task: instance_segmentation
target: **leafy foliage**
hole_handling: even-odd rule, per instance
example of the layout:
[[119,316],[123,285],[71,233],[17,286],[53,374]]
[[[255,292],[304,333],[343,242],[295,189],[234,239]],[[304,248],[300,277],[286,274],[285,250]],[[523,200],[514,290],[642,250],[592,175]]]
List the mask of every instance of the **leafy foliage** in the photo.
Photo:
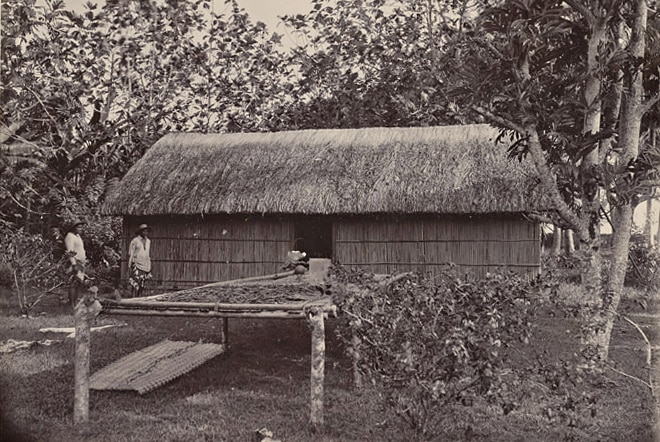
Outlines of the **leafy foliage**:
[[628,266],[626,276],[626,283],[634,287],[642,288],[655,293],[660,287],[660,252],[657,247],[650,245],[645,236],[640,234],[632,234],[630,242],[630,246]]
[[437,426],[442,424],[442,408],[453,403],[468,405],[478,397],[485,397],[507,408],[513,406],[506,401],[504,372],[506,355],[505,348],[527,342],[531,329],[532,306],[529,283],[514,274],[493,274],[481,281],[460,277],[450,268],[438,277],[431,279],[412,274],[387,284],[380,284],[369,275],[339,271],[335,277],[348,283],[340,298],[339,303],[345,319],[340,335],[352,356],[358,360],[361,372],[373,382],[384,387],[389,402],[398,415],[422,437],[429,437]]
[[170,131],[251,131],[268,129],[277,102],[284,99],[282,84],[290,78],[277,48],[280,37],[269,35],[263,24],[253,24],[248,15],[233,2],[230,14],[215,14],[207,0],[133,2],[124,0],[107,1],[101,8],[90,3],[82,14],[69,11],[61,1],[38,4],[31,0],[12,0],[2,3],[2,93],[0,171],[0,217],[18,227],[39,231],[39,225],[55,225],[62,211],[71,211],[70,198],[80,199],[90,186],[95,187],[114,177],[121,177],[155,140]]
[[[630,35],[643,19],[635,2],[564,2],[532,1],[503,2],[486,10],[478,17],[478,28],[451,41],[452,50],[447,51],[448,72],[454,72],[450,94],[462,107],[470,108],[504,130],[511,142],[510,155],[520,157],[530,153],[526,131],[531,128],[538,134],[542,158],[556,188],[559,218],[579,232],[580,240],[586,244],[595,239],[599,218],[602,214],[600,196],[613,208],[637,203],[657,185],[657,148],[647,141],[654,136],[643,136],[657,130],[652,122],[657,119],[657,106],[647,107],[657,99],[658,64],[653,49],[657,47],[657,13],[651,13],[646,34],[648,49],[643,61],[636,55],[638,38]],[[633,83],[641,78],[639,99],[625,98]],[[630,130],[640,133],[627,138]],[[448,63],[460,57],[461,63]]]
[[448,40],[461,32],[469,24],[475,1],[458,2],[413,0],[386,2],[379,0],[313,0],[310,12],[305,15],[287,16],[283,19],[301,43],[293,51],[289,63],[300,66],[299,80],[293,85],[293,92],[299,99],[284,111],[283,122],[289,128],[317,128],[397,126],[421,126],[468,122],[464,114],[445,95],[446,77],[441,55]]

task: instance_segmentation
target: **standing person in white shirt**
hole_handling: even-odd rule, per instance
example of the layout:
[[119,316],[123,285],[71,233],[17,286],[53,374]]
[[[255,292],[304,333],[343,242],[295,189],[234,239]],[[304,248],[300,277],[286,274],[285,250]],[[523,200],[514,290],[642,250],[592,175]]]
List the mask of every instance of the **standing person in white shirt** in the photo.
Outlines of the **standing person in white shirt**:
[[128,252],[129,282],[131,289],[131,297],[141,296],[143,291],[146,280],[151,279],[151,269],[150,248],[151,242],[148,237],[149,227],[147,224],[141,224],[137,229],[135,238],[130,243]]
[[71,265],[68,270],[71,275],[68,294],[69,298],[69,302],[73,308],[80,298],[81,291],[84,289],[85,276],[86,254],[83,241],[81,237],[82,227],[86,222],[77,219],[71,225],[64,239],[66,252],[70,254],[70,261]]

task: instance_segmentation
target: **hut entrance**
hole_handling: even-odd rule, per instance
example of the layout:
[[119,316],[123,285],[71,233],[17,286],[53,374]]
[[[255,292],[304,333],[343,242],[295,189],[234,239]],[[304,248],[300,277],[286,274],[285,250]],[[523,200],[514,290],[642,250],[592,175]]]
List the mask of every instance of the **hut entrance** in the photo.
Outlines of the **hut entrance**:
[[306,252],[310,258],[332,258],[332,220],[323,217],[309,216],[298,219],[294,226],[295,232],[295,236],[294,249]]

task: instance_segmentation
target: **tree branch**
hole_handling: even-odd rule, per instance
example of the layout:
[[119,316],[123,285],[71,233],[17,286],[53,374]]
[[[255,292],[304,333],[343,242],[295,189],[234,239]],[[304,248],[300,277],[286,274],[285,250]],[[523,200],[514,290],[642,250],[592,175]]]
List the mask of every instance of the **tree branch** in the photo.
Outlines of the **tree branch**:
[[40,149],[40,146],[34,142],[25,138],[20,135],[16,134],[13,134],[14,138],[22,143],[30,145],[38,150]]
[[483,116],[490,121],[495,124],[517,132],[521,134],[525,134],[525,129],[521,126],[507,119],[494,114],[491,112],[486,110],[479,106],[474,106],[473,110]]
[[587,226],[582,221],[570,208],[564,200],[558,190],[555,181],[554,176],[547,163],[540,142],[538,133],[535,127],[531,125],[524,127],[505,118],[495,115],[489,111],[477,106],[472,108],[477,112],[495,124],[517,132],[522,135],[527,137],[529,152],[537,171],[542,185],[545,190],[550,196],[553,207],[562,220],[566,222],[576,233],[581,241],[586,242],[590,238]]
[[16,204],[24,210],[29,213],[39,215],[48,215],[48,213],[44,212],[39,212],[28,208],[23,205],[9,192],[9,196],[14,202]]
[[592,26],[596,20],[595,16],[588,6],[583,4],[577,0],[565,0],[565,4],[566,3],[574,10],[583,16],[587,21]]
[[534,126],[528,125],[526,129],[521,133],[527,137],[529,153],[536,167],[541,183],[548,194],[553,205],[558,214],[576,233],[581,241],[586,242],[590,237],[588,228],[585,224],[570,208],[564,200],[558,190],[555,182],[554,175],[547,164],[540,142],[538,132]]
[[0,144],[3,144],[17,132],[22,126],[24,122],[15,122],[8,126],[4,124],[0,128]]
[[32,93],[36,99],[40,104],[46,114],[55,125],[57,126],[58,122],[57,121],[49,112],[47,108],[36,92],[31,89],[27,87],[25,87],[28,91]]

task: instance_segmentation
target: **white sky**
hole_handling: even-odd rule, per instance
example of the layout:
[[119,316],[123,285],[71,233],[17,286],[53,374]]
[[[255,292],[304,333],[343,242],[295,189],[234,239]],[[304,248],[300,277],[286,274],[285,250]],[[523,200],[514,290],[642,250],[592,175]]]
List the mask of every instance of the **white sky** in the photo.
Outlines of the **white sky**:
[[[287,48],[293,47],[301,42],[283,24],[278,17],[286,15],[305,14],[312,9],[311,0],[237,0],[238,4],[249,14],[253,22],[261,21],[265,23],[269,31],[282,35],[282,45]],[[223,8],[228,7],[223,0],[213,0],[215,8]],[[217,13],[223,9],[216,9]]]
[[[275,32],[283,36],[282,43],[285,48],[289,48],[295,46],[298,42],[295,36],[288,30],[287,30],[278,17],[286,15],[305,14],[311,10],[312,5],[310,0],[237,0],[240,7],[245,9],[250,16],[253,22],[261,21],[265,23],[270,32]],[[106,0],[65,0],[66,4],[76,11],[80,12],[84,10],[84,6],[88,1],[97,4],[103,4]],[[229,11],[230,5],[225,4],[225,0],[211,0],[215,13],[221,13]]]
[[[279,33],[284,33],[284,29],[282,24],[278,25],[279,21],[277,18],[278,16],[298,14],[306,14],[311,8],[311,0],[238,0],[238,4],[246,10],[254,21],[261,21],[265,23],[271,31],[275,31]],[[216,6],[224,6],[224,0],[215,0]]]
[[[254,22],[261,21],[265,23],[271,31],[284,32],[283,25],[278,26],[279,22],[278,16],[307,13],[311,8],[311,0],[237,0],[240,7],[244,8],[248,13]],[[88,1],[99,4],[103,4],[105,0],[65,0],[67,5],[71,6],[75,11],[82,11],[85,5]],[[214,9],[218,13],[228,9],[230,5],[226,5],[224,0],[212,0]]]

